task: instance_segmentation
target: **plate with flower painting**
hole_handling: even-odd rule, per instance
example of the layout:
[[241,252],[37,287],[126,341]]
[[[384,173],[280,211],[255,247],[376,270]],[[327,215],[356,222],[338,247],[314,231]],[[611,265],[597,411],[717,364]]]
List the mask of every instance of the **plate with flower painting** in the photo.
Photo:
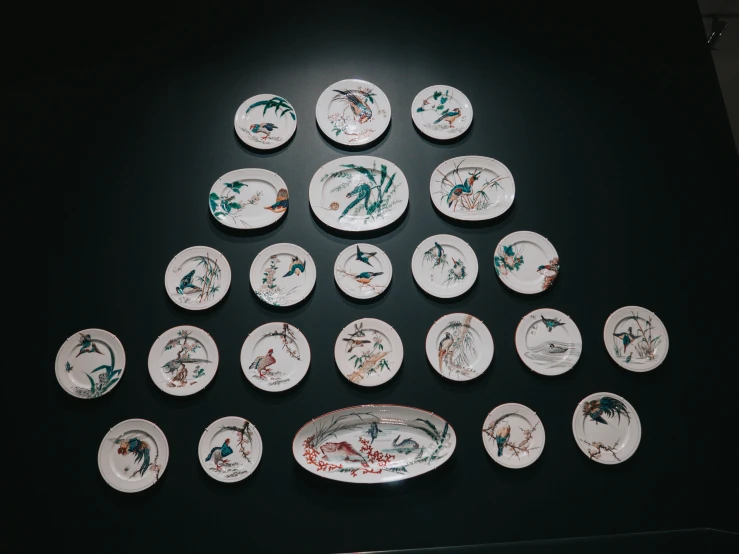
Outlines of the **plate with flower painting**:
[[335,264],[334,275],[337,285],[344,293],[353,298],[362,300],[376,297],[383,293],[390,284],[392,277],[392,265],[388,256],[380,248],[364,243],[360,243],[348,247],[339,254]]
[[399,335],[391,326],[383,321],[372,318],[362,318],[347,325],[338,336],[335,345],[335,359],[340,372],[351,382],[361,386],[371,387],[385,383],[394,377],[402,365],[403,357],[403,346]]
[[195,246],[186,249],[177,254],[170,262],[165,272],[165,288],[170,299],[176,304],[188,310],[202,310],[212,307],[223,299],[228,291],[231,281],[231,271],[230,266],[224,255],[214,248],[203,246]]
[[260,94],[249,98],[240,105],[234,117],[234,125],[235,131],[240,140],[250,147],[263,150],[268,150],[277,148],[287,143],[296,131],[297,122],[295,110],[289,102],[282,97],[272,94]]
[[520,293],[529,294],[539,293],[550,288],[554,283],[558,275],[560,268],[559,256],[551,243],[544,237],[536,233],[528,231],[519,231],[510,234],[502,239],[497,245],[494,256],[494,264],[495,272],[503,283],[511,289]]
[[113,488],[126,493],[139,492],[157,483],[167,467],[169,455],[168,441],[161,429],[150,421],[142,419],[128,419],[111,428],[102,441],[98,453],[98,466],[104,480]]
[[458,89],[445,85],[435,85],[426,88],[419,92],[413,101],[411,111],[412,119],[417,128],[424,134],[432,138],[440,140],[449,140],[462,134],[472,125],[473,111],[469,99]]
[[467,243],[455,236],[442,234],[429,237],[420,243],[415,249],[412,260],[412,272],[417,285],[430,295],[441,298],[450,298],[460,296],[469,290],[475,282],[478,272],[478,260],[473,250]]
[[551,309],[538,309],[531,312],[522,318],[517,328],[515,338],[516,348],[520,358],[527,367],[533,371],[543,375],[552,376],[559,375],[573,368],[579,359],[582,349],[582,339],[578,328],[573,320],[565,314],[557,310]]
[[256,387],[269,392],[280,392],[291,388],[298,384],[306,374],[310,366],[311,354],[308,342],[300,330],[289,324],[281,322],[273,322],[262,325],[249,334],[242,346],[240,357],[242,370],[249,381]]
[[603,392],[589,395],[579,403],[573,415],[572,425],[574,437],[580,450],[593,461],[609,465],[621,463],[633,455],[639,445],[641,436],[641,424],[637,413],[631,404],[622,397],[616,394]]
[[109,332],[101,329],[86,329],[76,333],[68,338],[59,349],[55,362],[55,374],[60,385],[67,393],[78,398],[89,399],[96,398],[108,393],[117,385],[125,370],[126,358],[122,344],[116,336]]
[[636,306],[625,306],[612,313],[607,320],[604,329],[604,340],[607,351],[613,360],[625,369],[636,372],[645,372],[654,369],[663,362],[668,352],[669,344],[669,338],[665,327],[661,320],[652,311]]
[[232,171],[218,178],[213,185],[209,194],[209,205],[211,213],[218,222],[227,227],[238,229],[250,229],[264,227],[272,224],[284,216],[289,204],[289,196],[287,186],[282,178],[274,172],[258,168],[246,168]]
[[343,145],[356,146],[368,144],[380,137],[388,127],[391,117],[390,101],[381,89],[368,81],[356,79],[347,79],[331,84],[319,97],[316,107],[316,120],[321,131],[331,140]]
[[468,314],[462,313],[452,313],[439,318],[431,327],[426,338],[426,352],[429,363],[442,376],[455,381],[466,381],[476,378],[486,371],[492,361],[494,354],[494,342],[489,330],[482,321]]
[[522,404],[512,403],[507,403],[498,406],[489,413],[484,422],[482,433],[482,438],[486,451],[493,460],[502,466],[515,469],[529,466],[539,458],[545,446],[545,433],[543,425],[535,412]]
[[198,444],[198,456],[201,466],[208,475],[219,482],[232,483],[244,480],[251,475],[259,464],[262,456],[263,448],[261,437],[256,427],[246,419],[233,416],[218,419],[209,425],[204,431]]
[[250,270],[250,282],[252,289],[258,298],[268,304],[283,307],[297,304],[308,296],[315,285],[316,279],[316,267],[310,255],[302,247],[289,243],[279,243],[267,247],[258,254],[252,263]]

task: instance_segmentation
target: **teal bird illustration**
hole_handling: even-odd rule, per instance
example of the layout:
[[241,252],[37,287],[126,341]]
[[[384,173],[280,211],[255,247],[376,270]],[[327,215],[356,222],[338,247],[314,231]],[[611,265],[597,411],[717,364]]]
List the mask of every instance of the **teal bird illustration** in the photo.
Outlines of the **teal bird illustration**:
[[369,206],[369,200],[371,192],[371,188],[369,184],[361,183],[346,195],[347,198],[356,197],[344,210],[338,219],[342,218],[353,208],[362,201],[364,201],[365,210],[368,210]]
[[439,370],[441,371],[443,368],[443,361],[449,349],[454,341],[450,333],[446,331],[444,336],[440,342],[438,348]]
[[346,101],[360,124],[364,124],[370,120],[372,116],[372,111],[367,103],[359,98],[353,91],[347,90],[341,90],[333,89],[334,92],[338,93],[338,96],[334,97],[334,100],[342,99]]
[[369,284],[371,280],[375,277],[383,274],[383,272],[363,272],[359,274],[354,276],[353,276],[356,281],[360,283],[365,285]]
[[192,280],[195,274],[195,270],[192,270],[186,275],[182,278],[179,284],[176,288],[177,294],[185,294],[188,288],[195,289],[191,292],[197,292],[202,289],[196,285],[192,284]]
[[269,137],[272,131],[278,127],[272,123],[261,123],[259,124],[254,124],[250,125],[249,130],[254,134],[260,133],[264,135],[261,140],[266,141]]
[[130,476],[133,477],[138,473],[142,478],[151,464],[150,458],[151,454],[150,447],[148,443],[136,437],[126,439],[119,438],[115,440],[115,444],[119,445],[117,453],[125,456],[130,453],[134,454],[135,463],[141,463],[141,467]]
[[462,196],[472,195],[474,182],[480,178],[481,171],[476,172],[470,172],[470,177],[466,178],[463,183],[455,185],[449,192],[446,197],[448,206],[449,208],[454,203],[456,209],[456,204]]
[[551,333],[552,329],[561,325],[566,325],[557,318],[547,319],[542,315],[540,316],[548,331],[549,332]]
[[221,471],[221,465],[230,461],[226,457],[233,453],[233,450],[230,446],[230,438],[226,438],[222,446],[220,447],[213,447],[207,456],[204,461],[209,462],[212,458],[217,470]]
[[450,110],[446,109],[443,111],[438,119],[434,121],[434,124],[438,124],[443,120],[448,122],[450,127],[453,127],[453,121],[457,119],[461,114],[461,108],[455,108]]
[[437,258],[441,258],[442,257],[444,252],[442,247],[438,242],[434,242],[434,245],[437,251]]
[[624,415],[630,423],[630,415],[626,406],[622,401],[612,397],[606,396],[594,400],[583,402],[583,416],[589,418],[597,423],[608,424],[606,420],[601,417],[604,415],[610,418],[618,416],[619,424],[621,416]]
[[625,360],[624,359],[624,363],[629,363],[631,361],[632,357],[632,353],[629,353]]
[[355,323],[354,325],[355,331],[349,334],[350,337],[365,336],[365,333],[363,329],[363,322],[359,322],[361,323]]
[[614,336],[620,338],[622,342],[625,353],[627,347],[639,337],[632,333],[632,327],[628,327],[628,331],[617,333],[613,333]]
[[[102,354],[95,343],[92,339],[90,334],[79,333],[80,337],[79,339],[78,346],[80,346],[80,350],[75,357],[77,357],[82,354],[96,352],[94,353]],[[71,369],[71,365],[68,370]]]
[[368,252],[366,253],[361,251],[361,250],[358,244],[355,249],[357,249],[356,260],[360,261],[368,265],[373,266],[370,262],[370,258],[376,256],[377,252]]
[[67,361],[65,365],[65,369],[68,373],[69,372],[73,369],[73,366]]
[[192,363],[210,363],[209,359],[185,358],[179,357],[169,361],[162,366],[161,367],[166,373],[170,373],[176,370],[181,366],[185,364]]
[[305,271],[306,265],[307,260],[302,261],[297,257],[293,255],[291,262],[289,270],[282,278],[294,275],[299,275]]
[[506,421],[502,421],[496,430],[495,435],[495,440],[497,447],[497,454],[499,457],[502,456],[504,447],[509,442],[511,429],[510,424]]
[[286,188],[282,188],[277,192],[276,202],[270,206],[263,208],[271,211],[275,213],[281,213],[287,210],[289,205],[288,192]]

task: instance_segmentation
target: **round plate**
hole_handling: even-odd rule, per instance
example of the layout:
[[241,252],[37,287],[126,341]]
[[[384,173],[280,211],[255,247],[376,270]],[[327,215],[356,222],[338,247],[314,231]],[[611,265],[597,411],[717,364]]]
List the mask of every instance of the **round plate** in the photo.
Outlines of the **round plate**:
[[486,371],[492,361],[494,354],[494,344],[493,339],[488,329],[482,321],[468,314],[460,313],[454,313],[443,316],[432,325],[426,337],[426,353],[429,362],[438,373],[451,380],[464,381],[474,379]]
[[218,368],[219,354],[214,340],[205,330],[193,326],[179,326],[170,329],[159,336],[150,349],[148,360],[149,374],[156,386],[162,391],[175,396],[188,396],[203,390],[212,380]]
[[633,455],[639,445],[641,434],[641,426],[639,418],[632,405],[619,395],[604,392],[592,394],[583,399],[578,405],[573,415],[572,426],[575,439],[582,452],[592,460],[604,464],[619,464]]
[[229,483],[241,481],[251,475],[259,464],[262,456],[263,446],[260,434],[254,425],[244,418],[230,416],[218,419],[209,425],[203,432],[198,447],[198,456],[201,466],[208,475],[218,481]]
[[211,213],[217,221],[225,226],[237,229],[248,229],[265,227],[279,220],[288,209],[289,199],[287,186],[282,178],[274,172],[257,168],[246,168],[232,171],[221,176],[213,185],[209,194],[209,204]]
[[169,451],[167,440],[161,429],[152,422],[142,419],[128,419],[112,427],[101,443],[98,452],[98,466],[104,480],[112,487],[123,492],[139,492],[155,484],[164,472],[168,463]]
[[515,338],[516,348],[520,358],[531,370],[543,375],[552,376],[559,375],[572,369],[579,359],[582,349],[582,339],[577,326],[571,318],[558,310],[550,309],[537,309],[523,317],[517,328]]
[[188,310],[202,310],[212,307],[224,298],[230,286],[231,278],[231,268],[224,255],[212,247],[195,246],[186,249],[177,254],[169,264],[165,273],[165,288],[170,299],[176,304]]
[[268,247],[261,251],[254,260],[250,269],[250,281],[252,289],[259,299],[268,304],[276,306],[290,306],[300,302],[309,295],[315,285],[316,277],[316,267],[310,255],[302,247],[289,243],[279,243]]
[[330,139],[341,144],[354,146],[367,144],[379,138],[387,128],[390,122],[391,114],[390,102],[381,89],[368,81],[356,79],[347,79],[331,84],[319,97],[316,107],[316,120],[321,131]]
[[123,375],[126,359],[123,346],[116,336],[107,331],[99,329],[86,329],[76,333],[67,339],[59,349],[55,363],[55,373],[60,386],[68,393],[75,397],[87,399],[95,398],[106,394],[116,386]]
[[532,294],[541,292],[551,287],[558,275],[560,266],[558,254],[550,242],[544,237],[536,233],[527,231],[520,231],[509,234],[498,243],[494,256],[494,265],[496,273],[502,282],[511,289],[524,294]]
[[362,318],[351,323],[345,327],[337,338],[335,345],[335,360],[340,371],[350,382],[363,386],[371,387],[387,382],[395,376],[400,368],[403,360],[403,346],[399,335],[391,326],[380,320],[372,318]]
[[277,392],[286,390],[298,384],[306,374],[309,368],[311,357],[309,345],[305,337],[297,328],[286,323],[278,322],[263,324],[248,335],[242,347],[240,357],[242,370],[249,381],[256,387],[269,392]]
[[415,249],[412,260],[412,271],[415,281],[424,291],[433,296],[441,298],[451,298],[461,295],[471,288],[477,278],[478,270],[477,258],[472,248],[464,241],[454,236],[441,234],[429,237],[420,243]]
[[435,85],[424,89],[418,93],[412,103],[411,112],[413,122],[422,133],[432,138],[440,140],[449,140],[465,132],[471,124],[473,119],[473,112],[471,104],[466,96],[456,88],[445,85]]
[[607,320],[604,329],[604,341],[607,350],[612,359],[625,369],[636,372],[645,372],[654,369],[663,362],[668,352],[669,344],[669,338],[665,327],[661,320],[652,312],[644,308],[636,306],[627,306],[619,309],[612,313]]
[[484,422],[482,433],[482,437],[485,448],[491,458],[502,466],[515,469],[525,467],[535,462],[541,454],[545,445],[545,431],[543,425],[535,412],[522,404],[512,403],[507,403],[498,406],[489,413]]
[[268,150],[276,148],[286,143],[295,132],[297,124],[296,115],[292,105],[284,98],[271,94],[260,94],[249,98],[243,102],[236,112],[234,120],[234,127],[237,134],[242,141],[249,146],[257,149]]
[[336,260],[334,274],[335,280],[340,289],[350,297],[358,299],[369,299],[378,296],[384,292],[390,284],[392,277],[392,267],[389,257],[378,247],[364,243],[359,243],[348,247],[340,253]]

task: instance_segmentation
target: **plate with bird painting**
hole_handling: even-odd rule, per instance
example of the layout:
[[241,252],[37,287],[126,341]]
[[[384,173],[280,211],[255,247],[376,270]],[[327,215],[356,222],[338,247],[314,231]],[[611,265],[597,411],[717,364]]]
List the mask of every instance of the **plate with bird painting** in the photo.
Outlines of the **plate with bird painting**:
[[316,280],[316,267],[310,255],[302,247],[289,243],[279,243],[268,247],[261,251],[254,260],[250,269],[250,281],[252,289],[258,298],[268,304],[282,307],[294,305],[307,297],[314,287]]
[[412,272],[417,285],[430,295],[441,298],[452,298],[463,294],[471,288],[477,278],[478,270],[477,258],[472,248],[465,242],[457,237],[450,235],[434,235],[421,242],[415,249],[412,260]]
[[340,289],[350,297],[362,300],[376,297],[383,293],[390,284],[392,277],[392,267],[389,257],[379,248],[370,244],[360,243],[348,247],[340,253],[336,260],[334,272],[335,281]]
[[372,318],[363,318],[346,325],[337,338],[334,351],[336,363],[341,373],[351,382],[361,386],[370,387],[380,385],[390,380],[398,373],[403,361],[403,346],[399,335],[391,326],[383,321]]
[[494,256],[494,264],[495,272],[503,283],[511,289],[520,293],[529,294],[539,293],[548,289],[553,285],[558,275],[560,268],[559,256],[551,243],[544,237],[536,233],[528,231],[519,231],[510,234],[502,239],[497,245]]
[[492,361],[494,354],[494,342],[489,330],[482,321],[468,314],[462,313],[452,313],[439,318],[431,327],[426,338],[426,355],[431,366],[442,376],[455,381],[466,381],[476,378],[486,371]]
[[188,310],[202,310],[212,307],[224,298],[230,286],[231,280],[231,271],[230,266],[224,255],[214,248],[202,246],[195,246],[186,249],[177,254],[170,262],[165,273],[165,288],[170,299],[176,304]]
[[552,376],[559,375],[572,369],[579,359],[582,349],[582,339],[578,328],[571,318],[558,310],[550,309],[538,309],[531,312],[522,318],[517,328],[515,338],[516,348],[520,358],[527,367],[533,371],[543,375]]
[[432,138],[440,140],[449,140],[462,134],[472,125],[473,111],[469,99],[458,89],[444,85],[436,85],[423,89],[413,100],[411,112],[413,122],[422,133]]
[[287,143],[296,131],[297,122],[295,110],[289,102],[280,96],[269,94],[260,94],[249,98],[242,103],[235,114],[234,123],[235,132],[242,142],[253,148],[264,150],[277,148]]
[[116,336],[107,331],[99,329],[86,329],[76,333],[68,338],[59,349],[55,362],[55,373],[60,386],[69,394],[76,397],[86,399],[96,398],[108,393],[117,385],[123,374],[125,368],[126,358],[122,344]]
[[201,466],[208,475],[218,481],[228,483],[242,481],[252,474],[260,462],[263,450],[262,439],[256,427],[246,419],[233,416],[218,419],[209,425],[204,431],[198,444],[198,456]]
[[368,81],[356,79],[347,79],[331,84],[319,97],[316,107],[316,119],[319,127],[326,136],[339,144],[353,146],[365,145],[379,138],[388,127],[391,117],[390,101],[381,89]]
[[150,421],[142,419],[128,419],[111,428],[102,441],[98,453],[98,466],[104,480],[113,488],[126,493],[139,492],[157,483],[168,465],[169,449],[166,437],[160,428]]
[[232,171],[221,176],[213,185],[209,194],[209,205],[211,213],[218,222],[227,227],[238,229],[250,229],[268,226],[280,219],[288,209],[289,197],[287,186],[282,178],[274,172],[258,168],[246,168]]
[[639,418],[633,406],[621,396],[611,393],[602,392],[589,395],[579,403],[573,415],[572,425],[574,437],[581,451],[593,461],[609,465],[621,463],[633,455],[639,444],[641,436],[641,426]]
[[539,458],[545,446],[545,433],[543,425],[535,412],[522,404],[512,403],[507,403],[498,406],[489,413],[484,422],[482,433],[482,438],[486,451],[493,460],[502,466],[515,469],[529,466]]
[[273,322],[262,325],[249,334],[242,346],[240,357],[242,370],[249,381],[256,387],[269,392],[280,392],[291,388],[298,384],[306,374],[310,366],[311,354],[308,342],[300,330],[289,324],[281,322]]
[[663,362],[668,352],[669,344],[669,338],[665,327],[661,320],[652,311],[636,306],[625,306],[612,313],[607,320],[604,329],[604,340],[607,351],[613,360],[625,369],[636,372],[645,372],[654,369]]

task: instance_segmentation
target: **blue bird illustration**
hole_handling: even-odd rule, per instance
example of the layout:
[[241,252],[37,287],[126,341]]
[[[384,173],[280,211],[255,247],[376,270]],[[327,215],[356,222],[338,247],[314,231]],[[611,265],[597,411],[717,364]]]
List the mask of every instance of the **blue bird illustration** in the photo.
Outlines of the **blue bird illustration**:
[[547,319],[542,315],[540,316],[548,331],[549,332],[551,333],[552,329],[561,325],[566,325],[557,318]]
[[470,172],[470,177],[467,178],[460,184],[455,185],[446,196],[448,208],[454,203],[456,209],[456,204],[462,196],[468,196],[472,194],[474,182],[480,178],[481,171]]
[[288,192],[286,188],[282,188],[277,192],[276,202],[270,206],[263,208],[271,211],[275,213],[281,213],[287,210],[289,205]]
[[68,373],[69,372],[73,369],[73,366],[67,361],[65,365],[65,369]]
[[375,277],[383,274],[383,272],[363,272],[353,276],[356,281],[360,283],[365,285],[369,284],[371,280]]
[[496,430],[495,435],[495,440],[497,447],[497,454],[499,457],[502,456],[504,447],[509,442],[511,429],[510,424],[506,421],[502,421]]
[[177,294],[185,294],[187,291],[187,289],[194,289],[190,292],[197,292],[201,290],[197,285],[192,284],[192,280],[195,274],[195,270],[192,270],[186,275],[182,278],[179,284],[176,288]]
[[299,258],[293,255],[291,262],[289,270],[282,278],[290,276],[294,274],[300,276],[301,272],[305,272],[306,264],[307,260],[303,261],[299,260]]
[[622,414],[630,421],[630,415],[627,408],[623,402],[613,397],[606,396],[594,400],[583,402],[583,417],[588,417],[597,423],[607,424],[607,421],[601,416],[605,415],[610,418],[618,416],[619,424]]
[[377,437],[379,433],[383,433],[383,431],[379,429],[376,422],[372,422],[367,432],[367,433],[371,438],[370,444],[372,444]]
[[206,359],[190,358],[178,357],[174,359],[169,361],[162,366],[161,367],[166,373],[170,373],[176,370],[185,364],[190,363],[210,363],[210,360]]
[[261,140],[264,142],[268,139],[272,131],[278,128],[277,126],[272,123],[262,123],[258,124],[253,124],[249,126],[250,131],[254,134],[260,133],[264,135]]
[[444,336],[440,342],[438,347],[439,371],[443,370],[443,361],[449,349],[454,342],[453,338],[449,332],[447,331]]
[[140,468],[131,475],[131,478],[138,474],[143,478],[151,463],[150,459],[151,451],[148,443],[136,437],[126,439],[119,438],[115,440],[115,444],[119,445],[117,453],[125,456],[130,453],[134,454],[135,463],[141,463]]
[[347,90],[341,90],[333,89],[334,92],[338,93],[338,96],[334,97],[334,100],[342,99],[346,101],[360,124],[364,124],[370,120],[372,116],[372,111],[367,103],[359,98],[353,91]]
[[443,111],[438,119],[434,121],[434,124],[438,124],[443,120],[448,122],[450,127],[453,127],[453,121],[460,117],[461,113],[461,108],[454,108],[450,110],[446,109]]
[[434,245],[437,251],[437,258],[442,258],[444,252],[442,247],[438,242],[434,242]]
[[208,462],[212,459],[215,464],[217,470],[221,471],[221,464],[230,462],[226,457],[233,453],[233,449],[229,445],[231,439],[226,438],[222,446],[220,447],[213,447],[207,456],[204,461]]
[[364,201],[365,210],[368,210],[369,206],[369,200],[371,192],[371,188],[369,184],[361,183],[346,195],[347,198],[356,197],[344,210],[338,219],[342,218],[353,208],[362,201]]
[[[78,346],[80,346],[80,350],[75,357],[79,357],[79,355],[86,353],[90,353],[94,352],[99,354],[103,354],[92,339],[90,334],[79,333],[80,335]],[[68,370],[68,372],[71,368],[71,365]]]
[[624,359],[624,363],[629,363],[631,361],[632,357],[632,353],[629,353],[625,360]]
[[621,339],[625,353],[627,347],[639,337],[632,333],[632,327],[628,327],[628,330],[623,332],[617,333],[613,333],[613,335]]
[[368,265],[373,266],[370,262],[370,258],[376,256],[377,252],[368,252],[366,253],[361,251],[361,250],[358,244],[355,249],[357,249],[356,260],[360,261]]

